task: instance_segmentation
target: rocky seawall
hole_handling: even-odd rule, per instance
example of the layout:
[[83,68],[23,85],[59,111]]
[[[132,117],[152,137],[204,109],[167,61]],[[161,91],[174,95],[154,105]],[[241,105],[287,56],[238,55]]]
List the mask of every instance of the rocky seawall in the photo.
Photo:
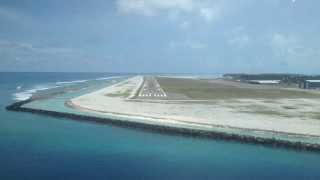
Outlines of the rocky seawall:
[[58,118],[63,118],[70,119],[78,121],[95,123],[100,124],[106,124],[137,129],[146,131],[166,134],[173,135],[179,135],[198,138],[208,138],[220,140],[227,140],[240,142],[245,143],[262,145],[277,148],[283,148],[295,150],[300,151],[307,151],[320,152],[320,144],[313,144],[301,142],[296,142],[281,140],[274,138],[266,138],[234,134],[193,129],[176,127],[166,126],[161,125],[140,123],[141,122],[123,121],[117,120],[98,117],[74,114],[70,113],[59,112],[46,110],[27,108],[22,106],[32,101],[32,99],[28,100],[16,102],[6,107],[6,110],[11,111],[22,112],[26,112],[36,114],[45,115]]

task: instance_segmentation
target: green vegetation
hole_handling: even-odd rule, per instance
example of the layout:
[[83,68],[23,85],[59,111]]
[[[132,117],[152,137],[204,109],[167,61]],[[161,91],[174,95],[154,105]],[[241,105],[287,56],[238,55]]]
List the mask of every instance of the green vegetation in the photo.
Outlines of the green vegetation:
[[276,109],[269,109],[271,108],[266,106],[260,105],[247,105],[243,106],[238,106],[236,107],[234,106],[230,108],[240,109],[239,111],[237,110],[235,111],[243,113],[258,114],[266,115],[271,116],[275,116],[290,117],[289,115],[283,112],[275,110]]
[[315,119],[316,119],[320,120],[320,113],[312,113],[311,117]]
[[110,93],[106,94],[106,96],[113,97],[128,97],[130,95],[131,91],[132,90],[125,90],[127,91],[119,92],[121,91],[114,93]]
[[256,109],[252,111],[238,111],[241,112],[246,113],[259,114],[273,116],[278,116],[287,117],[291,117],[286,114],[282,113],[281,113],[277,111],[273,110],[257,109]]
[[283,108],[289,110],[293,110],[297,109],[297,107],[289,106],[283,106]]
[[191,99],[203,100],[226,99],[239,99],[243,98],[254,99],[270,99],[293,98],[320,98],[320,94],[310,93],[305,91],[293,90],[277,88],[264,88],[258,85],[250,85],[243,83],[219,80],[214,80],[210,81],[206,80],[184,79],[170,78],[158,78],[158,81],[162,88],[169,94],[171,93],[183,95]]

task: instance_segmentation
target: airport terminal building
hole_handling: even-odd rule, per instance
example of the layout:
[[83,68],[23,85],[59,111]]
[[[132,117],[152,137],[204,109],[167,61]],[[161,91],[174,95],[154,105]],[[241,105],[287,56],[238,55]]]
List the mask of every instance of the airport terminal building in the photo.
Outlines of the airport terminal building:
[[306,89],[320,89],[320,80],[306,80],[302,82],[299,84],[300,89],[301,88]]

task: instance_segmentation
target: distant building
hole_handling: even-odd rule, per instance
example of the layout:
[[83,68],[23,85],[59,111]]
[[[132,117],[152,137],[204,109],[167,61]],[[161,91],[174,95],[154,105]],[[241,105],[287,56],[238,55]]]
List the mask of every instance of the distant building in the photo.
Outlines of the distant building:
[[306,81],[302,81],[299,85],[300,88],[307,89],[320,89],[320,80],[304,80]]
[[260,84],[271,85],[275,85],[280,83],[282,81],[278,80],[249,80],[248,82],[251,84]]

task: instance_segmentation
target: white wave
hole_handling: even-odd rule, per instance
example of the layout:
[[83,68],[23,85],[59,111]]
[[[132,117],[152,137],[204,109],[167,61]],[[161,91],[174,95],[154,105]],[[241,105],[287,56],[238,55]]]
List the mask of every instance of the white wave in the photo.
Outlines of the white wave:
[[70,84],[77,83],[81,83],[89,81],[90,80],[76,80],[74,81],[66,81],[56,82],[57,85]]
[[[14,100],[18,100],[21,101],[26,100],[32,97],[32,95],[36,93],[37,92],[41,91],[55,88],[60,87],[64,85],[78,83],[83,83],[91,80],[76,80],[74,81],[66,81],[56,82],[55,85],[38,85],[31,89],[23,90],[25,91],[15,93],[13,94],[14,98]],[[91,79],[94,80],[104,80],[120,78],[124,77],[122,76],[112,76],[110,77],[103,77],[95,79]],[[15,89],[20,90],[23,88],[20,86],[19,86]]]
[[70,81],[66,81],[56,82],[57,85],[71,84],[78,83],[82,83],[87,82],[93,80],[105,80],[118,78],[122,78],[124,76],[112,76],[110,77],[103,77],[94,79],[78,80]]
[[20,92],[15,93],[13,94],[14,98],[14,100],[18,100],[21,101],[26,100],[32,97],[32,95],[36,93],[37,92],[41,91],[55,88],[59,87],[60,86],[44,85],[38,85],[34,87],[35,88],[30,89]]
[[103,77],[95,79],[96,80],[106,80],[119,78],[123,78],[125,76],[113,76],[109,77]]
[[158,75],[158,77],[169,78],[184,79],[197,79],[200,77],[198,76],[189,76],[185,75],[187,76],[179,75]]

